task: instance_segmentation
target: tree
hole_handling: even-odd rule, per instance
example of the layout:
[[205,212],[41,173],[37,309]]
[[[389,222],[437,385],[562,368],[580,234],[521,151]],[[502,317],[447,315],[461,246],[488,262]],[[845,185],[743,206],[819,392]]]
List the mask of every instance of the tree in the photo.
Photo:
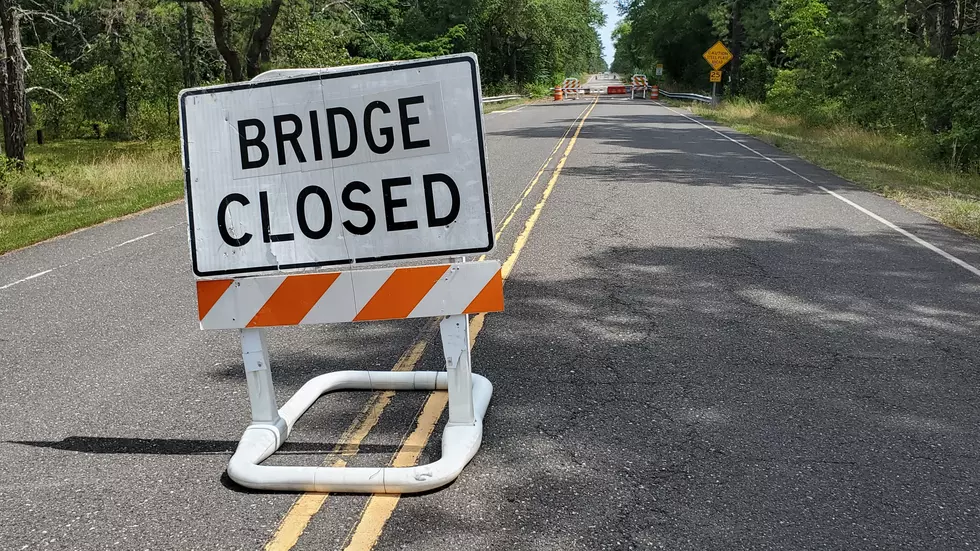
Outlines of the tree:
[[[226,64],[229,80],[240,81],[256,77],[261,71],[261,58],[269,59],[271,33],[284,0],[263,0],[257,8],[252,7],[252,3],[237,4],[225,3],[221,0],[185,0],[201,3],[208,9],[212,17],[212,27],[216,47]],[[235,28],[234,22],[248,20],[251,25],[240,28]],[[245,52],[243,69],[242,51]],[[241,46],[235,45],[242,42]]]
[[22,165],[25,160],[26,138],[26,79],[25,58],[21,42],[20,23],[23,12],[10,0],[0,0],[0,26],[3,35],[0,41],[0,52],[3,56],[3,62],[0,66],[0,116],[3,120],[4,136],[4,151],[6,156]]
[[686,86],[706,88],[705,66],[699,55],[715,40],[723,40],[736,56],[725,70],[732,77],[729,92],[765,101],[769,108],[799,116],[812,125],[844,120],[871,128],[917,136],[937,158],[957,166],[980,166],[980,147],[976,146],[980,125],[971,106],[976,104],[974,76],[979,69],[976,44],[980,27],[980,0],[620,0],[619,8],[625,19],[614,34],[616,49],[614,66],[617,71],[647,70],[656,62],[663,62],[670,77]]
[[490,88],[514,92],[531,83],[548,85],[567,76],[605,69],[597,28],[603,18],[599,0],[303,0],[4,0],[0,2],[0,55],[0,110],[8,155],[22,158],[28,124],[52,130],[48,136],[122,138],[174,137],[177,127],[177,98],[180,88],[250,79],[267,69],[293,67],[325,67],[355,63],[426,57],[472,51],[480,58],[482,83]]

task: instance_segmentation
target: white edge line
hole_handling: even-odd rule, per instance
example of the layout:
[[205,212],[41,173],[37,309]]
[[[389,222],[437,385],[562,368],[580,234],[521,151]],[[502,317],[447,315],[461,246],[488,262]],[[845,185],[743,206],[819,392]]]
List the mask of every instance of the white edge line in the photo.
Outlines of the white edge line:
[[705,124],[700,121],[681,112],[660,103],[661,106],[688,119],[736,144],[807,182],[816,185],[818,189],[845,203],[925,248],[939,255],[953,263],[980,277],[980,269],[970,264],[906,230],[886,219],[835,192],[830,190],[773,159],[763,154],[743,143],[712,127]]
[[55,268],[45,270],[16,281],[0,286],[0,290],[2,290],[33,279],[42,276],[55,270]]
[[152,236],[164,230],[158,230],[123,242],[108,248],[98,253],[95,253],[96,255],[105,253],[117,248],[133,243]]
[[99,251],[90,255],[85,256],[72,261],[37,273],[19,280],[0,286],[0,290],[4,290],[14,286],[47,274],[52,272],[75,264],[124,246],[150,237],[165,231],[172,229],[182,224],[177,224],[156,231],[133,238]]
[[818,188],[849,205],[915,242],[980,277],[980,269],[977,268],[958,258],[925,240],[924,240],[878,215],[833,191],[819,185]]

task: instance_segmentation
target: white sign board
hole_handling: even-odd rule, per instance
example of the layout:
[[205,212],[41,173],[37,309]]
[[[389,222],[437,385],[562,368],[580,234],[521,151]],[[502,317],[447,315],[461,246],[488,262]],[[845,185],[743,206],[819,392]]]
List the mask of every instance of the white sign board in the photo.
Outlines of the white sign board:
[[485,155],[479,74],[475,55],[466,54],[425,60],[347,67],[303,73],[299,76],[184,90],[180,97],[187,207],[193,268],[198,277],[433,256],[453,256],[490,251],[494,243]]

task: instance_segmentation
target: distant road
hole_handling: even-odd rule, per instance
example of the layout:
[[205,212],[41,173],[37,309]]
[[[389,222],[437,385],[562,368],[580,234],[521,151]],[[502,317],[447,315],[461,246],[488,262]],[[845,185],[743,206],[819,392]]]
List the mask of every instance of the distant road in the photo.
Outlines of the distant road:
[[[263,549],[381,549],[805,549],[968,549],[980,542],[978,515],[980,344],[980,243],[771,147],[651,101],[604,97],[508,108],[485,116],[496,225],[503,230],[493,257],[516,262],[505,284],[506,312],[487,316],[474,348],[473,368],[495,383],[482,449],[454,484],[442,490],[398,500],[349,495],[299,496],[245,491],[227,480],[225,466],[250,416],[237,333],[198,331],[183,204],[162,208],[0,257],[0,547],[12,549]],[[306,380],[327,370],[405,367],[442,369],[441,347],[424,320],[271,330],[271,356],[280,404]],[[425,393],[398,392],[348,460],[349,466],[386,465],[400,449],[426,463],[438,457],[441,423],[430,438],[402,444],[418,426]],[[340,393],[320,400],[269,464],[321,465],[349,437],[344,431],[366,406],[364,393]]]

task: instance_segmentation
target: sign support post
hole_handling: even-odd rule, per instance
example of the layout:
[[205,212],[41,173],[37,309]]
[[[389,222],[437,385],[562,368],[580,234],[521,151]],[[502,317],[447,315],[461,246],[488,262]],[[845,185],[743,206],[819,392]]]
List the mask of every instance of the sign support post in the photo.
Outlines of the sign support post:
[[734,57],[721,41],[718,41],[702,55],[713,69],[709,75],[709,79],[712,84],[712,106],[718,106],[717,84],[721,81],[721,68]]
[[283,422],[279,416],[270,366],[265,334],[265,330],[261,328],[246,328],[241,330],[241,344],[253,424],[279,425]]
[[476,422],[473,403],[470,338],[469,327],[469,315],[461,314],[447,317],[441,321],[440,326],[441,337],[445,358],[448,382],[449,400],[449,425],[473,426]]

